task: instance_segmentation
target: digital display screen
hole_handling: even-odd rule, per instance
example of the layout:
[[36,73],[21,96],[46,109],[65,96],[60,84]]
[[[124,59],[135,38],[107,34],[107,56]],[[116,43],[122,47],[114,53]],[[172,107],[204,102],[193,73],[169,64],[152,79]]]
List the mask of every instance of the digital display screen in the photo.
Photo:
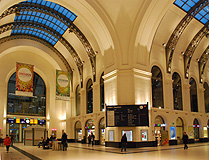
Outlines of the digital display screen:
[[43,125],[47,122],[44,120],[38,120],[38,124]]
[[149,126],[149,119],[148,108],[148,104],[142,104],[140,105],[122,105],[106,106],[106,123],[107,127],[117,127],[126,126],[130,127],[141,126]]
[[17,121],[13,118],[7,118],[7,123],[15,123]]

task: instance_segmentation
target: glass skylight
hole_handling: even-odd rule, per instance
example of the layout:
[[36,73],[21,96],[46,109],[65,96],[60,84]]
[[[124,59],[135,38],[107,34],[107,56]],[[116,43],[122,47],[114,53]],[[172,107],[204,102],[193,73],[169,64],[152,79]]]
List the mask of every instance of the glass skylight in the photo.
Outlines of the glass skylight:
[[[60,13],[72,22],[74,21],[77,16],[69,10],[55,3],[49,1],[41,0],[30,0],[19,3],[19,8],[17,9],[21,12],[18,15],[17,13],[14,21],[17,22],[23,22],[22,25],[19,24],[13,27],[12,34],[27,34],[35,36],[43,39],[47,41],[53,45],[55,45],[58,40],[65,32],[68,28],[66,24],[61,21],[60,16],[57,16],[54,12],[51,16],[52,11],[46,11],[50,14],[45,13],[38,7],[34,9],[33,7],[30,8],[23,4],[37,4],[37,6],[43,6],[48,7]],[[36,27],[26,27],[24,22],[25,22],[35,25],[39,24],[46,26],[50,28],[53,32],[49,34],[45,28],[39,26],[40,30],[35,29]],[[60,34],[53,35],[55,32]]]
[[[176,5],[186,12],[188,13],[191,8],[197,3],[201,0],[177,0],[173,3]],[[209,18],[209,6],[205,6],[202,10],[198,11],[200,12],[196,14],[195,17],[197,20],[204,24],[206,24],[208,22]]]

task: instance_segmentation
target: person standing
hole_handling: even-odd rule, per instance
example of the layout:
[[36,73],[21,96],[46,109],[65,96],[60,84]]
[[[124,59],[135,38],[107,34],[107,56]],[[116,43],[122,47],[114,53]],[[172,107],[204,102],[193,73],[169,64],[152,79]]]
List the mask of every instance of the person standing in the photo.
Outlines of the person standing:
[[7,153],[8,153],[11,142],[11,140],[9,136],[7,134],[4,140],[4,144],[6,145]]
[[188,134],[187,136],[186,132],[183,133],[183,138],[182,138],[184,145],[184,149],[188,149],[187,142],[188,144]]
[[64,132],[62,136],[62,141],[63,147],[63,151],[67,150],[67,134]]
[[94,145],[94,141],[95,137],[92,131],[91,133],[91,139],[92,147]]
[[91,135],[89,133],[88,140],[88,146],[90,146],[91,140]]
[[13,146],[14,138],[13,132],[12,131],[10,136],[11,138],[11,146]]
[[122,153],[124,148],[125,152],[126,150],[127,139],[126,134],[125,132],[121,139],[122,148],[121,151]]

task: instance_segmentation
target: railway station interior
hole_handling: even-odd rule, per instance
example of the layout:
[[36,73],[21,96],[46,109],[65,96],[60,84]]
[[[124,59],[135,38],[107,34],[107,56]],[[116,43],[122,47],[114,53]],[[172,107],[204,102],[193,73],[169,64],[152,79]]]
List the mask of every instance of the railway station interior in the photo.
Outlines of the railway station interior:
[[[0,0],[0,115],[0,134],[3,139],[7,135],[14,135],[14,147],[10,147],[12,153],[6,154],[5,148],[0,147],[1,156],[5,159],[11,159],[15,156],[27,159],[67,159],[72,155],[74,159],[97,159],[101,154],[101,159],[135,159],[140,157],[150,159],[185,159],[185,157],[207,159],[209,142],[209,67],[207,62],[209,54],[209,0],[67,0]],[[44,150],[36,147],[41,138],[53,136],[60,140],[64,132],[68,135],[68,150],[64,154],[60,151]],[[20,71],[26,71],[28,66],[32,67],[31,90],[26,89],[27,85],[23,86],[24,93],[20,92],[19,84],[21,79]],[[184,131],[188,134],[190,147],[186,155],[183,149],[182,138]],[[125,132],[128,140],[127,147],[127,154],[120,152],[121,138]],[[92,132],[95,136],[94,147],[87,147],[88,137]],[[198,158],[193,151],[201,153]],[[63,91],[66,86],[68,87],[67,94]],[[28,76],[28,72],[24,72],[24,76]],[[27,67],[21,69],[20,66]],[[17,83],[18,76],[20,79]]]

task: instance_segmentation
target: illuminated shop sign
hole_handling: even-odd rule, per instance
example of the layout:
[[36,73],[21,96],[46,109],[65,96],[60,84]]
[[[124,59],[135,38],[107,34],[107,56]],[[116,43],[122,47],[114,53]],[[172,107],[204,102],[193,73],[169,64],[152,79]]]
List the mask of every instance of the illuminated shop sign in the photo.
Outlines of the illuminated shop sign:
[[13,118],[7,118],[7,123],[15,123],[15,119]]
[[38,120],[38,124],[43,125],[47,122],[44,120]]
[[25,118],[27,119],[13,118],[7,118],[7,123],[11,123],[22,124],[26,124],[24,123],[29,124],[38,124],[42,125],[46,124],[46,121],[45,120],[31,119]]
[[156,124],[153,126],[158,127],[165,127],[167,125],[165,124]]
[[193,128],[200,128],[200,125],[195,124],[194,126],[193,124]]
[[23,124],[25,124],[25,122],[26,124],[25,119],[20,119],[20,123]]

